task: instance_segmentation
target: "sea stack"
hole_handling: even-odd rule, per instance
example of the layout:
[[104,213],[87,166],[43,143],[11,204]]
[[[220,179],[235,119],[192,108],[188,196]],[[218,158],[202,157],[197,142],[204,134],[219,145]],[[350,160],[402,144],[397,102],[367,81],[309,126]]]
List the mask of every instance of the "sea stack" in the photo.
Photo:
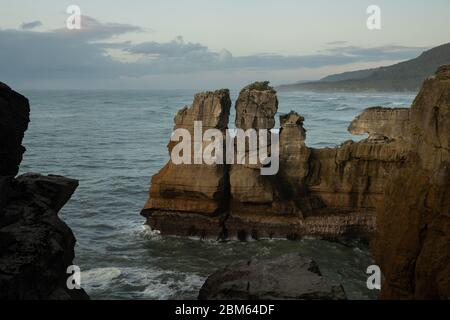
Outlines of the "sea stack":
[[[303,126],[305,118],[294,111],[280,116],[279,145],[279,171],[274,175],[260,175],[262,163],[252,164],[185,164],[177,165],[170,161],[152,179],[149,198],[142,212],[150,226],[164,234],[219,239],[251,239],[278,238],[299,239],[305,236],[312,236],[328,239],[362,238],[371,239],[375,230],[375,210],[383,200],[387,177],[403,163],[408,153],[408,149],[397,131],[384,129],[393,121],[388,114],[400,115],[403,122],[407,109],[390,110],[378,109],[388,121],[379,121],[380,116],[372,116],[373,111],[366,111],[363,116],[364,122],[358,121],[350,127],[370,130],[384,135],[382,140],[370,137],[359,142],[347,142],[336,148],[313,149],[305,145],[306,131]],[[244,130],[253,129],[257,131],[274,129],[278,104],[277,92],[265,82],[259,82],[248,86],[241,91],[236,102],[236,128]],[[231,103],[227,89],[214,92],[199,93],[195,97],[192,106],[183,108],[175,118],[175,129],[181,127],[192,131],[194,121],[201,120],[208,125],[202,127],[224,130],[228,127],[228,117]],[[169,142],[169,154],[173,147],[173,142]],[[268,139],[269,153],[273,143]],[[247,144],[246,152],[252,151]]]
[[[162,233],[198,236],[204,238],[217,238],[222,233],[222,222],[228,208],[229,194],[228,167],[223,164],[206,165],[193,163],[176,165],[170,160],[152,179],[149,199],[141,213],[146,216],[151,227],[163,231]],[[181,109],[174,118],[174,130],[181,128],[188,130],[190,134],[194,136],[194,121],[202,121],[202,134],[208,129],[218,129],[224,133],[227,128],[231,104],[228,90],[220,90],[213,92],[208,92],[196,94],[192,105]],[[173,149],[174,142],[170,141],[168,145],[169,157]],[[192,152],[194,152],[193,142],[192,140]]]

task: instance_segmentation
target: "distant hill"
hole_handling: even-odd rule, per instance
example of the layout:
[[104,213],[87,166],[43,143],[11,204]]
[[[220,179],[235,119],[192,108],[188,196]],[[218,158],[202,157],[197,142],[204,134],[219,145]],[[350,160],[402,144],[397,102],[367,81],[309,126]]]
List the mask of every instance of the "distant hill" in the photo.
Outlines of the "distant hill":
[[450,64],[450,43],[448,43],[423,52],[419,57],[389,66],[343,73],[328,76],[318,81],[277,86],[278,91],[378,91],[417,91],[425,78],[433,74],[440,65]]
[[330,75],[321,79],[320,81],[323,82],[330,82],[346,80],[362,79],[367,77],[371,75],[376,69],[377,68],[372,68],[374,69],[369,69],[354,71],[347,72],[336,74]]

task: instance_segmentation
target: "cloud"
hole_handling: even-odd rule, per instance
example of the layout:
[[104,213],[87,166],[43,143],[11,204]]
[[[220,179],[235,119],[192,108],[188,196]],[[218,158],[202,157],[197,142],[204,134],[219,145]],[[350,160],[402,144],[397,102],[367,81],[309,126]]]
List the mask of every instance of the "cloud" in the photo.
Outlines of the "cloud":
[[327,45],[333,45],[331,46],[339,45],[343,45],[349,43],[346,41],[334,41],[325,43]]
[[412,47],[396,45],[384,45],[386,46],[371,47],[367,48],[363,47],[351,46],[338,46],[326,49],[326,51],[331,54],[337,54],[344,55],[357,58],[362,58],[368,60],[401,60],[416,56],[423,51],[428,49],[428,47]]
[[128,24],[114,23],[103,23],[99,21],[92,17],[83,15],[81,18],[81,29],[67,30],[69,29],[64,28],[53,30],[52,33],[61,35],[61,36],[69,38],[77,38],[81,40],[89,41],[109,39],[110,38],[119,35],[132,32],[142,32],[143,30],[141,27],[133,25]]
[[29,22],[25,22],[21,24],[20,28],[23,30],[31,30],[41,26],[43,26],[42,22],[37,20],[35,21]]
[[[71,30],[61,29],[39,32],[28,30],[0,30],[0,42],[2,46],[0,53],[0,68],[3,80],[18,83],[22,81],[47,81],[61,79],[71,82],[78,82],[112,79],[166,75],[213,72],[226,72],[259,70],[265,72],[306,68],[310,69],[387,60],[404,60],[417,56],[424,48],[391,45],[368,48],[348,45],[342,41],[332,42],[327,49],[316,54],[304,55],[294,55],[262,54],[242,56],[234,56],[230,51],[223,49],[218,52],[213,51],[203,44],[186,41],[180,35],[171,41],[165,42],[150,41],[141,43],[123,42],[113,42],[116,36],[132,32],[143,32],[142,28],[130,24],[110,23],[103,23],[91,17],[82,16],[82,30]],[[121,59],[122,54],[127,59]]]
[[[222,69],[253,68],[266,70],[271,69],[316,68],[332,65],[340,65],[358,62],[366,62],[388,60],[402,60],[414,57],[425,49],[421,47],[408,47],[392,45],[387,46],[367,48],[354,46],[336,46],[319,53],[310,55],[294,55],[290,56],[273,54],[260,54],[234,57],[230,51],[223,49],[219,52],[210,51],[207,46],[197,43],[185,42],[183,38],[180,36],[172,41],[165,43],[149,42],[137,44],[129,43],[121,47],[128,52],[146,56],[150,59],[153,71],[161,72],[165,70],[170,73],[175,70],[186,71],[203,71],[207,69],[215,70]],[[335,44],[341,45],[347,43],[338,40]]]
[[168,57],[172,58],[177,57],[193,56],[192,57],[204,55],[211,55],[207,47],[202,45],[198,43],[186,43],[182,36],[178,36],[173,40],[167,43],[147,42],[132,46],[127,50],[131,52],[139,54],[155,55],[159,57]]
[[3,77],[17,81],[35,79],[79,79],[94,78],[101,79],[120,76],[124,74],[140,74],[137,66],[129,68],[124,64],[105,54],[105,49],[95,41],[111,39],[115,36],[130,32],[142,31],[140,27],[126,24],[110,23],[102,23],[90,17],[82,16],[82,30],[74,30],[60,29],[43,32],[37,32],[26,30],[0,30],[0,42],[2,46],[0,53],[0,69]]
[[229,51],[225,49],[222,49],[219,53],[219,54],[218,58],[220,62],[225,63],[231,61],[231,60],[233,57],[232,53]]

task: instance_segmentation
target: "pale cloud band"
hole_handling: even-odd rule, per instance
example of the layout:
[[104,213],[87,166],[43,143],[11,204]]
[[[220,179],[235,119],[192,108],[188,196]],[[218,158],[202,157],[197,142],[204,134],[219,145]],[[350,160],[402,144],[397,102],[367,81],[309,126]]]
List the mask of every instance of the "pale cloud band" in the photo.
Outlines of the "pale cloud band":
[[[22,24],[19,30],[0,30],[0,67],[4,81],[11,81],[19,83],[23,81],[45,81],[59,79],[79,80],[86,79],[111,79],[123,77],[142,77],[155,75],[196,73],[200,72],[240,70],[286,70],[304,68],[315,68],[381,61],[398,61],[415,57],[427,48],[389,45],[367,48],[352,46],[344,41],[329,42],[322,51],[308,55],[298,55],[258,54],[242,56],[235,56],[226,49],[216,52],[212,51],[204,44],[187,42],[180,36],[169,42],[157,42],[153,41],[138,43],[127,41],[117,42],[113,38],[132,32],[144,32],[141,27],[128,24],[112,23],[103,23],[91,17],[82,16],[83,29],[79,30],[60,29],[41,32],[32,30],[43,25],[39,20]],[[121,56],[127,56],[126,62]]]

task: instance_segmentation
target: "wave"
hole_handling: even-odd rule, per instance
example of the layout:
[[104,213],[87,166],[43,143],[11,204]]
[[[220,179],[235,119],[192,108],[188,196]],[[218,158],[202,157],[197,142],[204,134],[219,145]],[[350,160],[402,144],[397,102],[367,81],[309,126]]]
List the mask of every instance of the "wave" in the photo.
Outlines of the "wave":
[[347,106],[343,106],[335,108],[335,111],[341,111],[352,110],[356,110],[356,108],[355,107]]
[[187,294],[194,296],[196,295],[206,279],[196,274],[178,274],[167,277],[167,272],[151,272],[155,276],[149,285],[145,289],[142,294],[143,298],[150,299],[166,300],[169,299],[182,299]]
[[151,226],[145,225],[140,225],[140,226],[130,229],[133,234],[143,238],[147,240],[161,240],[162,238],[160,231],[156,230],[152,230]]
[[107,267],[103,268],[97,268],[85,271],[82,271],[81,276],[81,285],[88,293],[92,291],[98,291],[98,290],[102,291],[106,289],[110,286],[111,282],[121,276],[122,272],[119,268],[113,267]]

